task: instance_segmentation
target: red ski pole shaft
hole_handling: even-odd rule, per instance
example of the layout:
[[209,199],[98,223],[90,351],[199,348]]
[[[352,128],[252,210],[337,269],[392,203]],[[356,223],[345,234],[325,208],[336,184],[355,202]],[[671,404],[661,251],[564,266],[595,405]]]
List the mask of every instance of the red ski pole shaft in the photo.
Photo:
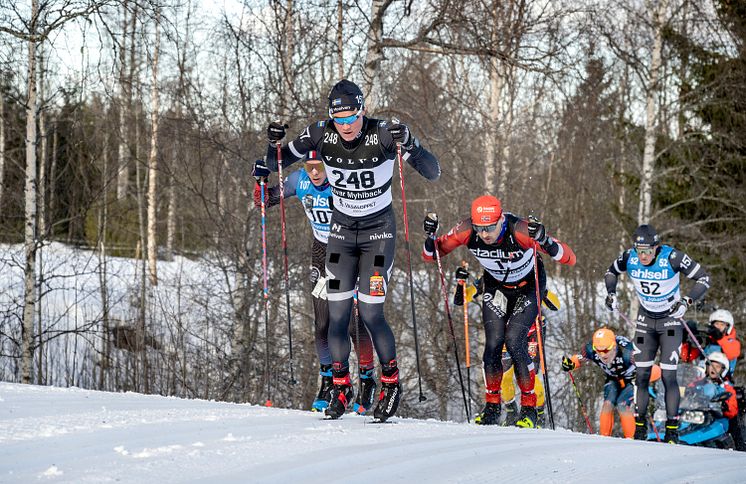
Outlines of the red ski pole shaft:
[[443,296],[444,297],[445,309],[448,323],[453,342],[457,370],[463,398],[464,406],[468,423],[470,420],[470,408],[467,400],[465,387],[461,370],[457,344],[454,327],[448,302],[448,294],[440,256],[438,248],[437,238],[434,241],[435,250],[434,250],[438,268]]
[[286,227],[285,209],[284,202],[284,187],[282,151],[280,141],[276,143],[277,152],[277,157],[279,181],[280,197],[281,225],[281,235],[284,263],[284,274],[285,296],[287,319],[288,338],[289,348],[289,359],[290,381],[291,385],[297,383],[294,377],[292,334],[289,289],[289,274]]
[[584,405],[578,389],[573,375],[571,371],[568,372],[568,375],[572,383],[574,390],[580,404],[581,410],[588,428],[589,432],[593,435],[594,431]]
[[266,229],[266,210],[265,191],[266,179],[260,177],[261,215],[262,258],[263,278],[263,294],[265,327],[265,351],[266,355],[265,368],[267,388],[267,399],[265,403],[266,406],[272,406],[270,376],[270,334],[268,318],[268,308],[269,302],[268,281],[267,258]]
[[657,442],[661,442],[661,438],[652,416],[648,416],[650,422],[652,427],[653,431],[655,434],[657,441]]

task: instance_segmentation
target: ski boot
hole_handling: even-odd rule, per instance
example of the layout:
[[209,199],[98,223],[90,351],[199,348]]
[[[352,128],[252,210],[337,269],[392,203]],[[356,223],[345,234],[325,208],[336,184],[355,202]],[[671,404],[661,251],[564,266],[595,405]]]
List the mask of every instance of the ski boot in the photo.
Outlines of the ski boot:
[[519,418],[515,425],[521,428],[536,428],[537,418],[538,420],[536,407],[528,406],[522,406]]
[[543,406],[538,406],[537,408],[536,406],[537,412],[537,419],[536,428],[541,428],[545,426],[546,420],[545,407]]
[[321,381],[321,385],[318,393],[312,405],[311,412],[323,412],[328,407],[330,398],[331,391],[333,387],[332,378],[332,369],[331,365],[321,365],[320,369]]
[[513,400],[505,404],[506,416],[504,426],[514,426],[518,420],[519,410],[518,406],[514,398]]
[[475,424],[480,425],[498,425],[501,412],[501,405],[498,403],[490,403],[488,402],[480,413],[476,416],[474,420]]
[[665,429],[666,429],[665,434],[663,441],[664,443],[679,444],[679,419],[672,419],[668,418],[666,422]]
[[364,415],[368,410],[372,408],[375,400],[376,381],[375,380],[375,372],[374,368],[366,369],[361,368],[359,374],[359,390],[353,405],[353,410],[360,415]]
[[374,411],[374,418],[380,422],[384,422],[396,413],[401,396],[401,387],[399,383],[399,374],[396,360],[393,360],[389,363],[383,365],[381,378],[382,388],[379,397],[378,403]]
[[335,364],[333,383],[333,388],[331,391],[329,406],[325,409],[325,415],[332,419],[339,419],[346,411],[353,398],[354,392],[351,383],[349,373],[349,368],[344,368],[338,369]]
[[647,425],[646,421],[644,416],[635,416],[635,425],[634,440],[641,440],[646,441],[648,432]]

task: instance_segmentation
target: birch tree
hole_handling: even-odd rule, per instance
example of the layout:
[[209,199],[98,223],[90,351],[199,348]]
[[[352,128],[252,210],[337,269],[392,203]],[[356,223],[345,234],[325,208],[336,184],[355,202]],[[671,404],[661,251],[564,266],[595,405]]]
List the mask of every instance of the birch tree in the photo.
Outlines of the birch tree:
[[147,217],[147,247],[150,283],[155,286],[158,282],[157,275],[157,253],[158,249],[156,228],[157,224],[157,206],[158,152],[160,112],[160,97],[158,75],[160,47],[160,22],[161,16],[159,8],[155,16],[155,43],[153,47],[152,62],[151,111],[151,136],[147,175],[148,183],[147,206],[148,210]]
[[24,303],[21,345],[21,377],[23,383],[31,383],[34,346],[34,317],[37,298],[35,281],[37,277],[36,260],[39,247],[38,204],[39,187],[37,168],[37,149],[39,141],[37,130],[40,108],[37,89],[38,89],[37,51],[40,45],[54,32],[76,18],[88,16],[103,6],[105,2],[76,1],[72,0],[57,2],[43,2],[32,0],[30,10],[26,11],[22,5],[15,4],[9,7],[13,13],[0,19],[0,32],[10,35],[26,43],[27,53],[27,93],[25,101],[26,116],[25,155],[26,168],[25,172],[24,249],[25,254],[24,273]]
[[31,19],[29,26],[29,33],[31,37],[27,42],[28,55],[26,117],[26,136],[25,140],[26,150],[25,213],[24,247],[25,251],[24,282],[24,303],[22,341],[22,383],[31,383],[33,348],[34,311],[36,302],[36,256],[38,248],[37,231],[37,161],[36,157],[38,140],[37,135],[38,108],[37,89],[37,63],[36,54],[37,42],[33,37],[37,34],[39,21],[39,0],[32,0]]
[[0,86],[0,206],[3,206],[3,198],[5,174],[6,156],[5,123],[5,91]]
[[[128,18],[129,4],[128,0],[123,0],[121,8],[122,35],[119,50],[119,121],[118,126],[119,134],[117,168],[117,200],[125,199],[128,190],[130,170],[129,166],[130,152],[129,143],[130,137],[129,124],[131,120],[133,74],[134,64],[134,55],[135,47],[134,36],[137,24],[137,8],[136,4]],[[127,50],[128,33],[130,37],[130,51]],[[130,58],[128,63],[128,53]]]
[[[664,44],[663,34],[669,23],[670,17],[669,10],[670,0],[646,0],[641,6],[634,2],[624,2],[611,6],[599,6],[595,23],[610,50],[633,75],[629,80],[636,84],[630,87],[631,92],[637,89],[643,93],[643,98],[629,98],[628,112],[635,113],[635,106],[644,107],[643,157],[636,162],[639,172],[639,186],[636,219],[638,224],[648,223],[654,218],[653,205],[655,185],[654,181],[655,167],[660,153],[656,152],[656,141],[660,132],[661,106],[658,95],[666,88],[666,81],[663,77],[664,71],[664,60],[662,55]],[[614,21],[620,17],[627,20],[620,25]]]
[[651,4],[650,7],[653,11],[654,40],[650,63],[650,76],[646,94],[646,107],[645,138],[640,187],[640,197],[638,211],[638,224],[644,224],[650,221],[652,210],[653,189],[652,184],[656,157],[655,146],[658,113],[657,112],[657,103],[661,65],[661,57],[663,29],[665,25],[664,18],[669,0],[658,0],[657,5]]

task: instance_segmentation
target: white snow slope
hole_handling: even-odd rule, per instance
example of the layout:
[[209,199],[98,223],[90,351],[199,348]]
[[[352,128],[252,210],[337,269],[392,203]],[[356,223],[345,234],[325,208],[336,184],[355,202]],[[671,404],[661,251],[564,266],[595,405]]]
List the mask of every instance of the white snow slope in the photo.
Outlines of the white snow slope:
[[338,421],[324,421],[317,413],[195,400],[0,383],[0,482],[269,482],[285,483],[328,482],[540,482],[746,482],[746,453],[696,448],[583,435],[563,430],[527,430],[394,418],[394,424],[370,424],[371,418],[348,414]]

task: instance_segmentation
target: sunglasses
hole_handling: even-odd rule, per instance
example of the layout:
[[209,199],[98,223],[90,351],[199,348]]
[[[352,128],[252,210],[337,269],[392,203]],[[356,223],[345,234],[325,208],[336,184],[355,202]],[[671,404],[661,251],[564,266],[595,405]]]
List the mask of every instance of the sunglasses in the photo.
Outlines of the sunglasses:
[[594,346],[593,345],[593,349],[596,353],[601,354],[607,354],[613,350],[614,348],[614,346],[610,347],[605,349],[597,348]]
[[496,224],[486,225],[478,225],[472,224],[472,228],[475,233],[486,232],[491,232],[497,229],[500,224],[501,223],[494,223]]
[[363,110],[362,106],[359,111],[355,114],[350,116],[342,117],[334,117],[331,112],[329,113],[331,118],[335,124],[347,125],[352,124],[357,121],[362,115]]
[[636,248],[638,255],[643,255],[647,256],[654,255],[655,251],[655,248],[650,247],[652,248]]
[[325,171],[325,167],[323,163],[310,163],[306,162],[304,165],[305,170],[307,173],[311,173],[314,169],[318,171],[318,172],[322,172]]

